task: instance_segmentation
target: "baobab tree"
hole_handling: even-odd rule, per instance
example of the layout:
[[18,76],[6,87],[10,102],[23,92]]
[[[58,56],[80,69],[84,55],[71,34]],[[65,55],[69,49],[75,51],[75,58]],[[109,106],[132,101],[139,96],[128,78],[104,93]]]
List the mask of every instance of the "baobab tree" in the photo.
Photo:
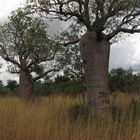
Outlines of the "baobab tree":
[[59,45],[57,45],[52,41],[48,38],[47,29],[46,23],[40,18],[28,14],[29,11],[25,9],[19,9],[15,11],[14,11],[10,17],[8,22],[1,26],[0,27],[0,54],[2,58],[11,64],[8,68],[9,72],[13,74],[19,74],[19,93],[21,96],[27,100],[30,100],[32,96],[32,87],[34,82],[42,78],[48,74],[55,71],[58,71],[61,67],[58,61],[57,62],[58,57],[56,57],[56,55],[59,49]]
[[80,42],[80,49],[82,57],[86,80],[88,101],[95,110],[100,111],[107,111],[110,107],[108,97],[109,92],[108,83],[108,69],[110,49],[110,45],[112,38],[116,37],[122,33],[128,33],[132,34],[135,33],[140,32],[139,26],[140,20],[140,13],[139,4],[140,4],[139,0],[31,0],[31,2],[34,2],[34,7],[38,8],[40,11],[45,12],[48,18],[57,19],[64,21],[69,21],[75,23],[75,27],[80,25],[84,34],[75,40],[75,38],[71,39],[69,42],[65,42],[64,45]]

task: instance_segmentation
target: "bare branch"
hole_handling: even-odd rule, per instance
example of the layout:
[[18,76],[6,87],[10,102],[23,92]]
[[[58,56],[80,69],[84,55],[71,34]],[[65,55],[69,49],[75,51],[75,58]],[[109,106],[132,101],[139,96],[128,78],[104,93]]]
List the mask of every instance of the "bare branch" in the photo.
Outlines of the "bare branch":
[[16,65],[20,68],[21,68],[21,65],[17,62],[19,61],[14,60],[11,58],[7,56],[5,57],[3,57],[3,59]]
[[[122,26],[129,24],[140,15],[140,11],[138,11],[134,13],[133,12],[135,11],[131,11],[130,13],[123,17],[123,18],[120,24],[116,26],[118,27],[117,28],[109,34],[107,36],[107,40],[109,40],[113,38],[115,36],[120,32],[124,32],[126,31],[126,30],[124,27],[123,29]],[[132,33],[131,32],[130,30],[133,30],[132,31],[133,33],[134,31],[138,32],[138,30],[135,30],[133,29],[139,25],[135,25],[137,26],[133,26],[132,29],[128,29],[126,29],[128,30],[130,31],[127,32],[130,33],[128,32]],[[125,30],[125,31],[123,30],[125,29]]]
[[69,42],[63,43],[59,43],[60,45],[67,46],[69,45],[78,43],[80,40],[81,39],[76,39],[78,40],[74,40]]
[[120,32],[133,34],[136,33],[140,33],[140,29],[128,29],[122,28],[121,27]]
[[12,74],[20,74],[20,73],[19,69],[14,66],[9,66],[8,68],[8,72],[10,72]]
[[14,60],[14,59],[9,57],[9,54],[8,56],[6,49],[2,46],[4,45],[0,45],[0,47],[2,51],[3,55],[2,56],[3,59],[16,65],[20,68],[22,66],[17,62],[19,61]]
[[42,78],[52,72],[56,72],[60,71],[61,68],[54,68],[52,69],[47,71],[39,75],[34,78],[33,77],[33,82],[34,82]]

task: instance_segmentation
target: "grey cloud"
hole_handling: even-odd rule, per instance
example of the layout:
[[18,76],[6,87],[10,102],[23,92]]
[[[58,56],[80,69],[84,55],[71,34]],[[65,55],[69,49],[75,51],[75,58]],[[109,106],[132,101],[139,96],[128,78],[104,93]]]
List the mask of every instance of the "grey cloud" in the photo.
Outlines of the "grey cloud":
[[55,34],[59,35],[59,32],[61,32],[68,27],[68,22],[64,22],[60,21],[62,22],[55,20],[57,21],[47,21],[47,22],[49,26],[48,30],[49,34],[54,35]]
[[121,42],[117,44],[112,45],[111,50],[110,57],[110,61],[109,70],[111,70],[113,68],[121,67],[125,69],[128,69],[129,67],[133,67],[132,68],[135,72],[136,70],[140,72],[140,69],[138,67],[140,63],[140,55],[137,54],[140,54],[139,43],[140,45],[139,35],[137,34],[131,36],[126,38],[124,42]]
[[132,66],[133,72],[138,73],[140,73],[140,63]]

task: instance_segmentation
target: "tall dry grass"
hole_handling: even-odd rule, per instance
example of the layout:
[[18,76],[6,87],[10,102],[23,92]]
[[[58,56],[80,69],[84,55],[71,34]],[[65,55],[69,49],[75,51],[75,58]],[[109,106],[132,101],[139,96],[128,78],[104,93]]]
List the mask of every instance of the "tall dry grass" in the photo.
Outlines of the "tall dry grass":
[[[97,118],[92,120],[87,121],[86,123],[79,119],[79,120],[71,122],[68,115],[68,108],[73,104],[79,102],[79,98],[74,98],[66,97],[57,96],[53,97],[42,97],[34,103],[25,103],[21,102],[18,98],[14,97],[0,97],[0,140],[140,140],[140,119],[136,122],[129,120],[124,123],[117,121],[113,121],[108,115],[105,120]],[[132,98],[139,98],[135,96],[130,96],[121,94],[116,97],[110,97],[111,102],[115,103],[125,110],[128,106],[128,105]]]

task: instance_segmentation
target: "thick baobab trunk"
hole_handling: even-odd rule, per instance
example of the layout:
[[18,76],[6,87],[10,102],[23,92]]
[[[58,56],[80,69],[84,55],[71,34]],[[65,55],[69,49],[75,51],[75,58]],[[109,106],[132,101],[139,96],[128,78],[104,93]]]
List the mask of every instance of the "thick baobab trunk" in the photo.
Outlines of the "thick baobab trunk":
[[83,61],[83,65],[85,72],[86,82],[87,88],[88,100],[92,108],[96,111],[102,112],[103,111],[108,111],[110,107],[108,93],[109,93],[108,82],[108,69],[109,59],[110,47],[110,43],[105,39],[105,35],[100,36],[100,39],[97,35],[96,32],[92,31],[93,32],[88,32],[81,38],[80,43],[80,48]]
[[20,72],[19,87],[19,93],[22,99],[28,101],[32,99],[32,85],[33,87],[32,83],[32,79],[31,75],[29,71],[26,67],[24,60],[22,60],[21,65],[22,63],[22,67]]
[[28,101],[29,100],[32,98],[32,82],[29,74],[24,71],[21,71],[20,74],[20,80],[19,84],[20,82],[19,92],[22,98]]

